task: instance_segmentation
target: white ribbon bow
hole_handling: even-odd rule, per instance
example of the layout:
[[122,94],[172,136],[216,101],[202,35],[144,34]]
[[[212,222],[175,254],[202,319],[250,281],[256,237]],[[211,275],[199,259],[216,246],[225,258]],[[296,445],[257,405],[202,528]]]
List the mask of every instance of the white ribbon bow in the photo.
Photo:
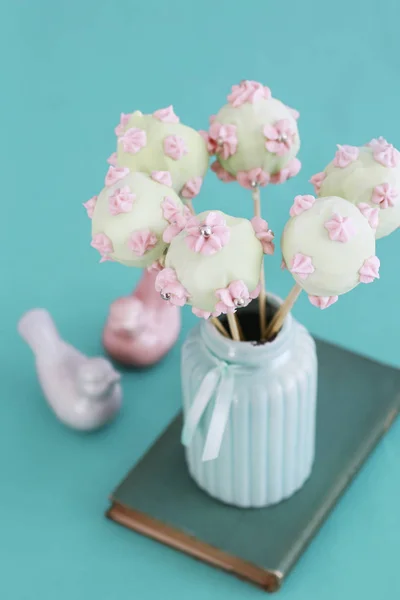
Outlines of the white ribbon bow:
[[188,446],[190,445],[200,421],[215,392],[215,404],[207,434],[205,445],[203,450],[202,461],[206,461],[213,460],[218,457],[230,410],[233,399],[234,378],[233,367],[221,361],[216,367],[209,371],[202,381],[198,391],[185,419],[181,440],[183,445]]

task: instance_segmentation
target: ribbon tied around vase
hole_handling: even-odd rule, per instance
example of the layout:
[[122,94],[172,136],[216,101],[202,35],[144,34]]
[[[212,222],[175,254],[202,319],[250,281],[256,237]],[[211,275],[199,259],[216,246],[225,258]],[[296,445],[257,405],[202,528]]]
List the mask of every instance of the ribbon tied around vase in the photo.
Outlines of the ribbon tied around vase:
[[206,437],[205,443],[202,456],[202,461],[208,461],[216,459],[218,457],[233,400],[234,380],[234,373],[241,369],[237,365],[232,365],[219,360],[217,365],[207,373],[201,383],[193,402],[186,415],[182,432],[181,441],[184,446],[190,446],[194,435],[205,411],[215,394],[215,403]]

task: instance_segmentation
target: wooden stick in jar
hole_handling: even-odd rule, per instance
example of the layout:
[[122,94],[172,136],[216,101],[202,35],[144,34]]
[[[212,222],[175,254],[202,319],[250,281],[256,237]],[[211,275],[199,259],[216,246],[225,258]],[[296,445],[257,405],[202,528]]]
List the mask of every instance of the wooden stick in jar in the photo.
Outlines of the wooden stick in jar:
[[300,294],[302,290],[301,286],[296,283],[279,309],[275,314],[273,318],[266,331],[265,337],[268,340],[278,333],[281,328],[286,317],[293,307]]

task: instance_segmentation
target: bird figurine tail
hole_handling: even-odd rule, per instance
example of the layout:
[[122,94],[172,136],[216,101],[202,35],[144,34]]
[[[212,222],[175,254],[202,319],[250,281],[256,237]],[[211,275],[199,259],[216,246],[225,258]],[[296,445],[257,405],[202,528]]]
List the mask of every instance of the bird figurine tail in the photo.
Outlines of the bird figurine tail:
[[45,358],[50,358],[58,354],[57,350],[62,342],[53,320],[48,311],[44,309],[32,309],[23,315],[18,324],[18,332],[31,348],[36,357]]

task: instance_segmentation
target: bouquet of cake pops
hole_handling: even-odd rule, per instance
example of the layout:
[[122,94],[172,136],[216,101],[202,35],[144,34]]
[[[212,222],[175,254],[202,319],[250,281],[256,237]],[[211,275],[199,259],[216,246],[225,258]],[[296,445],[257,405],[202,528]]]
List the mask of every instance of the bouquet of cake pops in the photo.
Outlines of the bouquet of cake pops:
[[[314,306],[324,309],[335,303],[340,296],[362,283],[369,284],[379,277],[380,263],[375,250],[375,240],[392,232],[400,226],[400,153],[383,138],[374,139],[363,147],[338,146],[333,161],[321,172],[311,177],[316,195],[296,195],[290,209],[290,216],[281,238],[282,264],[294,278],[295,286],[271,319],[267,320],[264,268],[264,256],[274,254],[274,234],[261,212],[260,189],[272,184],[281,184],[299,172],[301,164],[297,157],[300,141],[297,122],[299,113],[272,96],[269,88],[255,81],[243,81],[233,86],[226,103],[211,119],[208,131],[196,131],[182,124],[171,106],[147,115],[139,111],[123,115],[116,129],[117,151],[107,160],[110,164],[102,192],[84,204],[92,221],[92,246],[101,254],[101,261],[115,261],[131,267],[142,267],[158,271],[154,288],[165,301],[178,307],[189,304],[197,317],[210,320],[221,333],[237,341],[244,340],[245,334],[240,324],[240,310],[253,301],[259,302],[259,341],[267,343],[277,335],[287,314],[301,291],[305,291]],[[216,210],[196,214],[192,201],[200,192],[211,156],[216,158],[210,168],[223,183],[236,182],[251,192],[254,205],[254,217],[250,220],[228,215]]]

